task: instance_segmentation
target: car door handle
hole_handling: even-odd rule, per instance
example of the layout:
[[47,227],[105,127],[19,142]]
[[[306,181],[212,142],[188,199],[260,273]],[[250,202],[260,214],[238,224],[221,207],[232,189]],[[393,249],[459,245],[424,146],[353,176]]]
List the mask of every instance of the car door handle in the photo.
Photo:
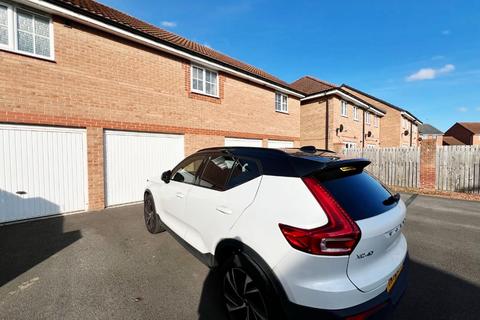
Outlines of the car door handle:
[[231,215],[233,212],[232,210],[226,207],[222,206],[218,207],[217,206],[216,210],[222,213],[227,215]]
[[176,195],[176,197],[180,198],[184,198],[185,195],[183,193],[179,192],[177,192]]

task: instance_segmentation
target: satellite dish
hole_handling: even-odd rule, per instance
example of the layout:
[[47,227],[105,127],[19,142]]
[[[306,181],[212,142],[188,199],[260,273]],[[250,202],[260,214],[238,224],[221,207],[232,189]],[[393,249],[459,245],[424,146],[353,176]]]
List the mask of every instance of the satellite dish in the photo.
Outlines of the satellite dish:
[[371,137],[372,136],[372,132],[370,130],[369,132],[368,130],[367,137]]
[[408,136],[409,135],[409,131],[407,130],[405,130],[404,133],[405,136]]
[[339,129],[340,132],[343,132],[344,128],[343,124],[340,124]]

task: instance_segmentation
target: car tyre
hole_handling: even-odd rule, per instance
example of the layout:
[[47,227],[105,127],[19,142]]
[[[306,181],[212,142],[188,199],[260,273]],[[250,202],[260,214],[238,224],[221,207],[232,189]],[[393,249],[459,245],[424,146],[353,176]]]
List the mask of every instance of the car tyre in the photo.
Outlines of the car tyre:
[[157,213],[156,212],[153,196],[147,192],[144,197],[144,214],[145,224],[147,229],[150,233],[155,234],[162,232],[166,230]]
[[219,269],[225,310],[230,320],[275,320],[284,318],[280,313],[276,296],[271,287],[267,278],[260,268],[246,256],[240,252],[234,254],[223,263]]

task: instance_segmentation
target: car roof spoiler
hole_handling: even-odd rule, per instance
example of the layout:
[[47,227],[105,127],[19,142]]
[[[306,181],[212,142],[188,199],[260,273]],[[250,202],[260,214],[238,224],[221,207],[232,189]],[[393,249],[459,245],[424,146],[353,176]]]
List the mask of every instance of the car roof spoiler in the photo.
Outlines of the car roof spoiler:
[[304,167],[303,173],[301,172],[300,176],[307,176],[316,173],[333,170],[339,169],[343,172],[354,171],[361,171],[372,162],[368,160],[363,158],[358,158],[356,159],[348,159],[338,160],[326,162],[319,162],[316,166],[312,166]]

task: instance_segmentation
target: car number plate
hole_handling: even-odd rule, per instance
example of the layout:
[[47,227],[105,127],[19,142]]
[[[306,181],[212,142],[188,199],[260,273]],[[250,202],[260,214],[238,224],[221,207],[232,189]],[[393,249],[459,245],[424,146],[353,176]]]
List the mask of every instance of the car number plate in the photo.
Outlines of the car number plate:
[[398,279],[399,275],[400,275],[403,268],[403,264],[388,281],[387,286],[387,291],[389,294]]

